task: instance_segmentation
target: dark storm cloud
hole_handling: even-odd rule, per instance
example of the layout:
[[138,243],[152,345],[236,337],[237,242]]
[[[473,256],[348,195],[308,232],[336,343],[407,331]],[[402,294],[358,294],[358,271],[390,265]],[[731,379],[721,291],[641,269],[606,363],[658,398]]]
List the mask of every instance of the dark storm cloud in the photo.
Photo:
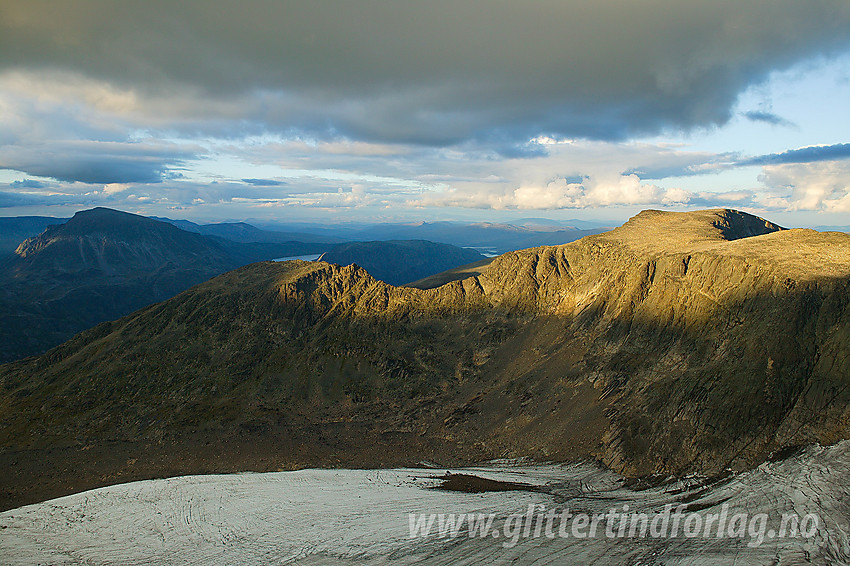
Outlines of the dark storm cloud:
[[138,92],[140,108],[151,116],[191,118],[193,127],[221,128],[221,123],[262,124],[279,132],[306,131],[322,136],[439,145],[473,139],[487,142],[495,133],[521,144],[540,134],[618,140],[639,133],[724,123],[739,92],[772,72],[808,58],[846,50],[850,36],[850,4],[844,0],[714,0],[498,1],[433,0],[428,2],[400,2],[396,0],[227,2],[216,0],[134,2],[17,0],[0,6],[0,69],[70,71]]
[[99,184],[122,183],[158,183],[164,179],[179,176],[174,170],[186,159],[194,157],[192,153],[167,146],[159,147],[136,143],[75,141],[46,143],[35,146],[10,146],[0,147],[0,169],[11,169],[35,176],[52,178],[60,181]]

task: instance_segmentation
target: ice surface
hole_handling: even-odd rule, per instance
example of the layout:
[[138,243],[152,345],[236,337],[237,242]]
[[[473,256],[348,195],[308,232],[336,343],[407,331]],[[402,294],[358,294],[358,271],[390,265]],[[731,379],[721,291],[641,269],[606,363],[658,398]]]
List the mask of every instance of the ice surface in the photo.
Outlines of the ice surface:
[[[757,469],[709,486],[695,477],[640,491],[627,488],[619,477],[594,465],[558,466],[495,465],[451,471],[545,487],[544,491],[512,491],[471,494],[431,489],[446,469],[320,470],[255,474],[192,476],[115,485],[0,513],[0,561],[4,564],[408,564],[736,564],[846,564],[850,558],[848,538],[850,514],[850,441],[830,447],[812,447],[786,461],[767,463]],[[810,538],[766,538],[761,546],[750,548],[750,538],[636,538],[610,539],[603,535],[590,539],[529,537],[506,549],[504,538],[470,538],[463,530],[458,538],[410,538],[409,513],[497,513],[496,525],[512,514],[526,513],[530,503],[576,512],[601,513],[628,503],[633,511],[653,513],[685,501],[703,515],[717,513],[726,503],[731,512],[768,513],[773,528],[783,513],[818,514],[818,531]]]

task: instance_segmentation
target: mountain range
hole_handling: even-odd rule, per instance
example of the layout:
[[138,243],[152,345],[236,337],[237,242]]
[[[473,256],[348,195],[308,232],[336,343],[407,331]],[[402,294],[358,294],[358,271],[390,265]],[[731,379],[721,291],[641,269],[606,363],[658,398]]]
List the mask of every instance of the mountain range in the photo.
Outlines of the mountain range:
[[[515,224],[486,222],[468,223],[447,221],[403,223],[385,223],[373,225],[303,225],[303,230],[354,241],[421,240],[454,245],[460,247],[475,248],[491,254],[495,254],[543,245],[558,245],[574,241],[588,235],[602,233],[611,227],[593,226],[589,223],[581,223],[582,227],[568,226],[544,219],[524,219]],[[294,229],[297,225],[261,224],[266,229]]]
[[339,239],[315,235],[316,241],[292,241],[295,237],[311,238],[311,234],[264,231],[242,222],[200,225],[187,221],[162,221],[104,208],[79,212],[71,220],[31,217],[7,222],[1,227],[9,237],[41,228],[41,233],[20,243],[14,253],[0,260],[0,363],[43,352],[102,321],[118,318],[146,305],[169,298],[197,283],[251,262],[294,256],[328,254],[327,260],[344,265],[358,263],[383,280],[395,284],[407,283],[482,258],[477,252],[448,245],[419,241],[337,243]]
[[96,208],[78,213],[65,223],[48,226],[41,235],[27,239],[0,266],[0,361],[7,361],[42,352],[103,321],[117,318],[149,304],[169,298],[191,286],[248,263],[284,256],[324,251],[328,246],[301,242],[244,244],[184,231],[166,223],[110,209]]
[[[610,229],[598,223],[576,220],[561,222],[543,218],[518,219],[509,224],[488,222],[470,223],[445,221],[431,222],[366,224],[324,223],[280,223],[264,221],[244,222],[222,222],[201,224],[187,220],[152,216],[152,219],[171,224],[183,230],[243,243],[285,243],[294,241],[327,244],[337,244],[356,241],[361,242],[396,240],[423,240],[469,248],[476,248],[490,255],[541,245],[557,245],[576,240],[587,235],[600,233]],[[48,225],[65,223],[68,219],[47,217],[13,217],[0,219],[0,254],[14,251],[23,239],[40,235]]]
[[296,241],[318,243],[340,243],[346,241],[345,239],[304,232],[283,231],[275,230],[263,230],[245,222],[228,222],[204,224],[199,224],[186,220],[175,220],[159,217],[151,217],[154,219],[170,223],[184,230],[210,236],[214,236],[237,242],[246,243],[262,242],[267,243],[282,243]]
[[0,465],[11,472],[0,479],[4,507],[106,484],[140,478],[224,471],[273,470],[315,466],[383,467],[428,461],[446,465],[522,456],[547,461],[597,460],[628,477],[696,473],[710,475],[750,468],[797,445],[835,442],[850,435],[850,234],[783,229],[759,217],[723,209],[685,213],[644,211],[619,228],[563,245],[506,252],[468,277],[429,289],[395,287],[374,279],[364,268],[317,262],[263,262],[239,268],[123,318],[98,325],[44,355],[0,366]]

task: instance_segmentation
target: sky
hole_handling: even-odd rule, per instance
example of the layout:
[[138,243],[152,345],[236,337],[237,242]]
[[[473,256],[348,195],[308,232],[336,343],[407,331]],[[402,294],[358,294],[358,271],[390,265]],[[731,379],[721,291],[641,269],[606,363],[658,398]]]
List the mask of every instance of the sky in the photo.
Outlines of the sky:
[[644,208],[684,210],[725,207],[748,211],[789,226],[850,225],[850,3],[845,0],[523,0],[194,1],[0,0],[0,215],[67,216],[100,205],[150,215],[206,221],[254,219],[289,222],[361,222],[441,220],[498,221],[534,217],[620,222]]

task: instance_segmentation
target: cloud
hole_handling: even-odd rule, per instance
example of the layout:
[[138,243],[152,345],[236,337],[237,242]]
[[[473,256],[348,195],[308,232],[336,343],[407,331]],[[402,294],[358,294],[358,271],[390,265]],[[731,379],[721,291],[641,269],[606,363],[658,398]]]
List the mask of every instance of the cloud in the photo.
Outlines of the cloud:
[[26,206],[30,206],[48,204],[43,197],[39,197],[30,195],[14,193],[9,193],[4,191],[0,191],[0,208],[10,208]]
[[142,130],[144,123],[126,114],[128,107],[133,106],[132,97],[101,83],[53,73],[40,78],[27,73],[13,72],[0,75],[0,169],[10,169],[34,176],[51,178],[70,183],[104,184],[115,183],[153,183],[179,175],[179,168],[187,160],[197,158],[202,151],[196,144],[178,143],[152,138]]
[[40,177],[49,177],[62,181],[95,184],[126,183],[156,183],[168,176],[170,171],[194,155],[178,148],[157,146],[139,143],[100,142],[96,141],[64,141],[60,142],[46,142],[36,145],[17,145],[0,147],[0,168],[9,169]]
[[[294,203],[342,207],[370,205],[381,206],[456,208],[491,210],[545,210],[648,206],[770,208],[776,210],[789,210],[793,204],[764,195],[765,188],[756,186],[718,191],[689,189],[652,182],[672,176],[693,176],[730,170],[747,159],[735,154],[695,151],[679,144],[617,143],[559,139],[544,136],[534,140],[542,149],[536,157],[505,158],[471,144],[449,148],[407,148],[402,159],[389,158],[382,152],[364,151],[360,143],[347,155],[344,144],[333,142],[333,152],[328,151],[328,143],[292,141],[242,148],[244,161],[272,162],[292,172],[309,163],[315,168],[289,180],[287,194],[269,202],[269,206],[288,206]],[[369,186],[369,192],[358,196],[338,187],[359,184]],[[237,155],[240,149],[233,145],[229,150]],[[320,177],[322,168],[328,177]]]
[[240,180],[244,183],[255,186],[266,186],[264,187],[282,186],[287,184],[286,182],[277,180],[269,179],[244,178]]
[[49,187],[50,183],[45,182],[32,179],[25,179],[23,180],[15,181],[10,184],[11,187],[15,189],[43,189]]
[[743,3],[667,0],[636,2],[625,0],[499,3],[476,0],[305,2],[199,0],[176,3],[161,0],[135,3],[83,0],[71,3],[14,0],[4,4],[0,27],[0,71],[60,72],[104,85],[84,93],[83,104],[116,114],[142,116],[174,128],[231,131],[239,129],[309,132],[326,140],[341,136],[356,140],[446,146],[469,140],[508,140],[502,151],[540,134],[601,139],[622,139],[636,134],[725,123],[738,94],[773,71],[813,57],[842,52],[850,41],[850,5],[844,0],[755,0]]
[[750,158],[738,161],[737,166],[786,164],[797,163],[810,163],[822,161],[830,161],[850,158],[850,143],[843,144],[810,146],[778,153],[769,154]]
[[159,207],[184,206],[211,203],[219,204],[230,203],[256,203],[276,201],[287,196],[274,187],[256,187],[234,182],[212,183],[198,183],[187,181],[169,179],[156,183],[108,183],[104,184],[77,182],[26,183],[14,182],[0,186],[0,198],[8,207],[17,206],[59,205],[80,207],[109,206],[125,209],[135,208],[141,204]]
[[736,166],[737,155],[728,153],[714,154],[703,152],[671,151],[658,155],[649,155],[651,161],[645,162],[638,166],[626,169],[622,174],[629,175],[634,174],[645,180],[658,180],[673,177],[686,177],[717,173]]
[[643,179],[663,179],[671,177],[683,177],[719,173],[732,169],[743,167],[804,163],[850,159],[850,143],[829,145],[816,145],[775,153],[753,156],[743,156],[737,153],[710,154],[697,152],[668,152],[665,156],[652,155],[652,162],[628,169],[624,173],[637,175]]
[[748,111],[742,113],[743,116],[748,119],[755,122],[761,122],[776,126],[793,127],[793,123],[771,112],[759,110],[754,110]]
[[768,200],[773,206],[792,210],[807,210],[845,213],[850,212],[850,161],[843,160],[829,161],[818,160],[809,162],[766,165],[760,180],[777,194]]
[[[850,48],[850,5],[844,0],[754,0],[742,3],[711,0],[620,0],[500,3],[477,0],[394,2],[386,0],[292,2],[200,0],[144,2],[9,0],[0,10],[0,167],[20,172],[19,180],[2,188],[6,202],[28,199],[121,206],[202,207],[229,204],[245,207],[384,208],[419,206],[453,206],[511,210],[637,206],[700,206],[732,202],[793,207],[789,185],[781,185],[779,165],[830,162],[848,157],[847,145],[811,147],[755,157],[633,142],[636,136],[712,130],[746,107],[734,124],[753,122],[791,126],[764,101],[738,102],[741,94],[779,70],[847,53]],[[770,196],[740,182],[725,193],[705,192],[700,179],[678,179],[746,167],[764,167]],[[837,196],[827,191],[813,206],[830,206]],[[811,184],[800,169],[789,183]]]
[[503,210],[542,210],[579,209],[606,206],[624,206],[658,204],[663,205],[686,204],[694,197],[691,193],[677,188],[665,189],[649,184],[643,184],[635,174],[594,178],[587,177],[581,182],[573,182],[569,179],[561,177],[550,180],[544,184],[525,184],[513,190],[488,190],[484,186],[472,191],[447,190],[443,192],[429,193],[417,201],[420,206],[454,206]]

